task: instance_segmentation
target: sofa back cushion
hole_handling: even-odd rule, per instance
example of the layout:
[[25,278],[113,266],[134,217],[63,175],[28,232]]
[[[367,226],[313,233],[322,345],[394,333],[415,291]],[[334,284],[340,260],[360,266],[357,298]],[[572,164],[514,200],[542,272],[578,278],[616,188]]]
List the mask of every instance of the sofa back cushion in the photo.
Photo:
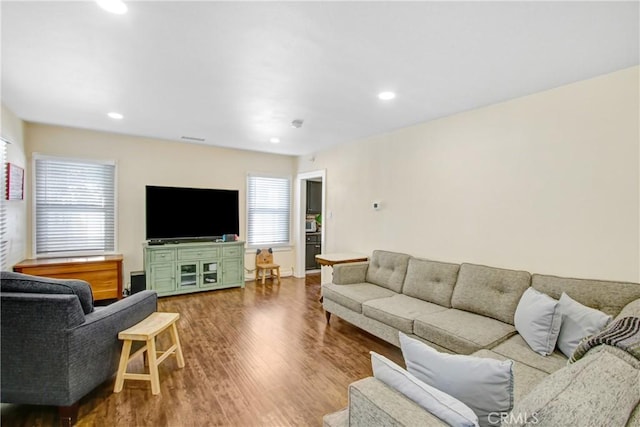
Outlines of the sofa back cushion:
[[516,308],[524,291],[529,287],[531,277],[529,273],[525,271],[510,270],[471,264],[463,263],[460,268],[457,281],[452,296],[452,307],[458,309],[467,311],[493,318],[509,324],[514,324],[514,316]]
[[401,292],[407,269],[408,263],[410,256],[406,254],[379,250],[375,250],[372,254],[366,276],[366,281],[389,289],[399,293]]
[[77,296],[83,309],[84,315],[94,311],[92,290],[89,284],[83,280],[59,279],[29,275],[20,273],[4,271],[0,273],[0,292],[7,293],[13,292],[22,293],[55,294],[72,294]]
[[565,278],[547,275],[533,274],[532,279],[532,286],[539,291],[544,293],[556,299],[560,299],[563,292],[576,301],[584,305],[603,312],[610,315],[615,316],[620,312],[625,305],[636,299],[640,298],[640,284],[636,283],[620,282],[585,279]]
[[407,271],[402,291],[403,294],[450,308],[451,306],[451,298],[460,266],[456,264],[432,261],[413,257],[409,259]]

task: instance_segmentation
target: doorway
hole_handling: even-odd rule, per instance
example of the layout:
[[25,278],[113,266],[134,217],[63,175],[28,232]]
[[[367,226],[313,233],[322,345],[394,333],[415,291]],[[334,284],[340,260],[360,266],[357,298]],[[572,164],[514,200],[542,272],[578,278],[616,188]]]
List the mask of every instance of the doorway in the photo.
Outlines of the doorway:
[[324,221],[325,201],[325,170],[299,174],[297,178],[298,200],[297,212],[298,216],[297,238],[296,277],[304,277],[308,275],[320,275],[321,269],[315,260],[315,255],[321,253],[324,246],[326,225]]
[[322,252],[322,242],[321,238],[322,224],[322,178],[311,178],[306,180],[305,179],[306,193],[305,237],[305,275],[320,273],[320,266],[315,259],[315,255],[320,255]]

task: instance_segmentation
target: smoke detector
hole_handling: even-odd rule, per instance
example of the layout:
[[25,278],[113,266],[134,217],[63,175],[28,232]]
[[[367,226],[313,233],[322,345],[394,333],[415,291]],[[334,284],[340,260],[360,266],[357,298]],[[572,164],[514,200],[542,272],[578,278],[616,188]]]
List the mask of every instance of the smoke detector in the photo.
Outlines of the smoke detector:
[[303,119],[296,119],[291,122],[292,127],[296,128],[300,128],[302,125],[304,121]]

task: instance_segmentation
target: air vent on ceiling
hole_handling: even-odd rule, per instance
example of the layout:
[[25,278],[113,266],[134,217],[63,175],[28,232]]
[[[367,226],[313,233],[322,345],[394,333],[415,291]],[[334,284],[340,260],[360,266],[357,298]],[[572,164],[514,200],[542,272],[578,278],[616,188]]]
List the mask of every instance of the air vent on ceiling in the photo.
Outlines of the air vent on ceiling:
[[193,137],[185,136],[181,136],[181,139],[193,141],[203,142],[206,140],[203,138]]

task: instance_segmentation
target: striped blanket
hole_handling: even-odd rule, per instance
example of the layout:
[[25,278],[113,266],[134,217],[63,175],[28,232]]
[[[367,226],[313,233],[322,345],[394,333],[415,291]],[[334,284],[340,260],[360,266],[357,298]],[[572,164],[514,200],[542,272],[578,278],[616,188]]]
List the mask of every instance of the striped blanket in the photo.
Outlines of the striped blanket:
[[581,358],[591,349],[599,345],[608,345],[617,347],[629,353],[640,360],[640,317],[634,317],[630,316],[621,318],[611,323],[597,334],[582,340],[567,363],[573,363]]

